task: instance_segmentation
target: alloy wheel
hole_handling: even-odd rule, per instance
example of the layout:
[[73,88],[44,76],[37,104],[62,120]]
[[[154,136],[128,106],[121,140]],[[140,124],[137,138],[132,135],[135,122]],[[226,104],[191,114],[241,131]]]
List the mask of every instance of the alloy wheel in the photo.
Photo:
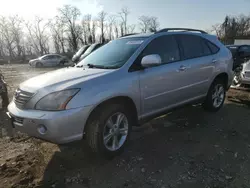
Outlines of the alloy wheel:
[[119,112],[117,112],[109,117],[104,127],[103,135],[103,139],[104,145],[107,149],[111,151],[115,151],[122,147],[126,140],[128,135],[128,118],[123,113]]

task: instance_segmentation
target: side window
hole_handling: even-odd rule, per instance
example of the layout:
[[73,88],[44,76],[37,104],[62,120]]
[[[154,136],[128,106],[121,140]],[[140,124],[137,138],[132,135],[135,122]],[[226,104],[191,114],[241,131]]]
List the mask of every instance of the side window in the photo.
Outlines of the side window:
[[212,53],[212,54],[216,54],[219,50],[219,48],[215,45],[212,43],[208,41],[207,40],[207,44],[210,49]]
[[199,36],[191,35],[182,35],[178,36],[182,49],[182,51],[184,59],[189,59],[199,57],[206,56],[211,54],[211,52],[207,45],[205,43],[204,39],[200,38]]
[[160,55],[161,59],[162,59],[162,63],[169,63],[180,60],[179,50],[178,45],[174,37],[172,36],[162,36],[155,39],[150,43],[148,45],[144,50],[141,55],[141,59],[142,58],[147,55],[156,54]]
[[43,57],[43,60],[49,60],[50,58],[50,56],[47,56]]
[[205,56],[213,54],[212,53],[212,52],[208,46],[206,41],[201,39],[200,41],[203,49],[203,55]]

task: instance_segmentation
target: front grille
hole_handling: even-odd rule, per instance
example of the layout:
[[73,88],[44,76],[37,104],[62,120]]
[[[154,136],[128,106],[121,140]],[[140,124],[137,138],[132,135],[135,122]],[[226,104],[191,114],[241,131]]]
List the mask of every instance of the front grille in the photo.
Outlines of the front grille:
[[24,106],[30,99],[33,95],[33,93],[28,92],[18,89],[17,89],[14,96],[14,101],[17,107],[19,108],[23,108]]
[[13,116],[13,123],[17,123],[21,125],[23,125],[23,121],[24,119],[20,117]]

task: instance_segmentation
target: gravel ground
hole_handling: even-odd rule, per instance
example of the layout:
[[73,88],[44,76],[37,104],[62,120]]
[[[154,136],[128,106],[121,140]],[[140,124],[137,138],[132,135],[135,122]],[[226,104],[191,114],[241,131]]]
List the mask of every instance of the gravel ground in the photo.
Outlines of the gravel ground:
[[[0,141],[0,187],[6,188],[11,187],[32,187],[75,188],[120,187],[171,188],[210,188],[214,187],[223,188],[246,188],[250,187],[250,129],[249,125],[250,119],[250,93],[245,90],[229,90],[227,100],[223,108],[216,114],[204,112],[199,105],[191,106],[172,112],[153,120],[139,128],[133,130],[131,141],[124,153],[112,160],[104,160],[92,154],[84,141],[77,142],[61,146],[41,141],[24,135],[18,134],[13,138],[6,137],[6,128],[9,122],[4,112],[0,110],[0,125],[2,129],[2,137]],[[10,97],[20,82],[26,79],[54,69],[33,69],[23,65],[14,65],[12,66],[0,66],[1,70],[4,74],[9,85]]]

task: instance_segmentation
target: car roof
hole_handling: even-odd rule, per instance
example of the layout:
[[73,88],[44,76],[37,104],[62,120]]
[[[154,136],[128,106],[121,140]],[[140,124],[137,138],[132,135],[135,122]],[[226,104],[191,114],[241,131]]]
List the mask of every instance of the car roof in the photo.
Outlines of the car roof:
[[63,55],[57,54],[46,54],[42,56],[39,57],[53,56],[51,55],[61,56]]
[[155,34],[153,33],[141,33],[139,34],[132,34],[126,35],[120,38],[147,38]]
[[200,35],[209,35],[208,33],[204,31],[199,29],[185,28],[165,28],[158,31],[149,33],[135,34],[137,33],[128,34],[122,37],[119,38],[137,38],[135,37],[142,38],[147,38],[154,35],[163,33],[172,34],[185,34],[190,33]]

